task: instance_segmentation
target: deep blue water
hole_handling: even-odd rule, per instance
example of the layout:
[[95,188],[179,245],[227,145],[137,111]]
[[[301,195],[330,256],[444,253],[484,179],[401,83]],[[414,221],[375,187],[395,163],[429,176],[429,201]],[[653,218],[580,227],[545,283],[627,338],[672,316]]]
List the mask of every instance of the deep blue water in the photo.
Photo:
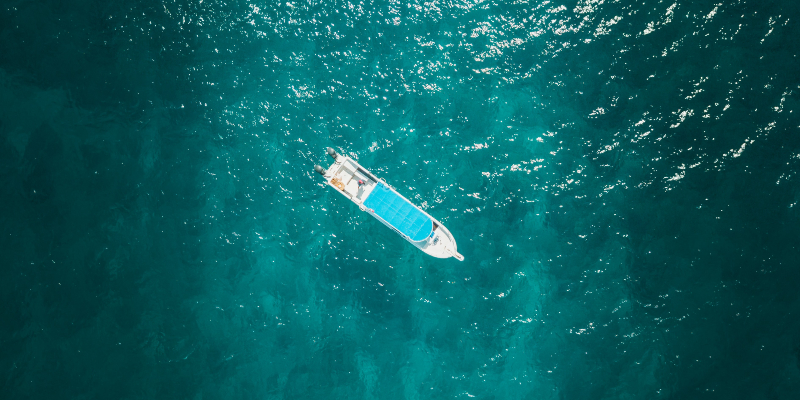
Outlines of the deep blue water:
[[[797,399],[800,392],[800,186],[800,3],[793,1],[537,1],[321,2],[6,0],[0,8],[0,322],[0,398],[11,399]],[[326,163],[327,145],[351,155],[449,227],[466,261],[440,260],[423,254],[327,187],[311,168]]]

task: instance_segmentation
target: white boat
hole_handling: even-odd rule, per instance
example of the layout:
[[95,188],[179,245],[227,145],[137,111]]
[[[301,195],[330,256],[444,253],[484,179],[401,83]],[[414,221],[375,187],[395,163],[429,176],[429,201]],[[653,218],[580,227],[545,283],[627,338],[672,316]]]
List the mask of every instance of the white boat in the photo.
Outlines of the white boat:
[[361,210],[371,215],[425,253],[438,258],[454,257],[462,262],[464,257],[457,252],[456,242],[449,230],[440,222],[412,203],[384,181],[376,177],[351,157],[338,154],[333,148],[328,148],[327,152],[334,160],[334,164],[326,169],[318,165],[313,168],[326,179],[327,184],[359,206]]

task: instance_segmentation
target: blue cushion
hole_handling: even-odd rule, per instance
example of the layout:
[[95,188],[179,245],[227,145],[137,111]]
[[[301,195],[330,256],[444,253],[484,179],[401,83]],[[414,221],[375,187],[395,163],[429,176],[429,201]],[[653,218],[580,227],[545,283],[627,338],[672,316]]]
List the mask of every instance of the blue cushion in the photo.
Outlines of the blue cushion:
[[379,182],[369,195],[363,204],[399,231],[407,236],[413,241],[421,241],[427,238],[433,230],[433,223],[430,218],[415,206],[397,194],[382,183]]

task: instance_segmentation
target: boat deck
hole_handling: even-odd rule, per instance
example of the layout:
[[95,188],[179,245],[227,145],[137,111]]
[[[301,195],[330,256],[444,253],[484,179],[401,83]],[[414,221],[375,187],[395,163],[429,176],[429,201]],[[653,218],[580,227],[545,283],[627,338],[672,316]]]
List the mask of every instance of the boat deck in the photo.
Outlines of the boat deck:
[[[331,180],[330,183],[342,191],[356,203],[362,204],[376,186],[377,182],[371,178],[369,174],[351,161],[347,159],[338,169]],[[365,183],[359,187],[358,180],[361,180]]]

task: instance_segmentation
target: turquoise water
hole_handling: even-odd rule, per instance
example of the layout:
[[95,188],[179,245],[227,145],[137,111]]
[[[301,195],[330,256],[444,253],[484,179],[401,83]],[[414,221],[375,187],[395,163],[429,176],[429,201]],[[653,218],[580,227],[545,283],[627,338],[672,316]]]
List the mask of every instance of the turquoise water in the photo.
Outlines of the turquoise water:
[[[76,1],[72,2],[8,0],[0,8],[0,218],[0,362],[2,398],[379,399],[717,399],[794,399],[800,391],[800,258],[798,213],[800,157],[799,2],[544,1],[358,2]],[[351,155],[451,229],[465,262],[429,258],[323,184],[312,165],[327,164],[327,145]]]

